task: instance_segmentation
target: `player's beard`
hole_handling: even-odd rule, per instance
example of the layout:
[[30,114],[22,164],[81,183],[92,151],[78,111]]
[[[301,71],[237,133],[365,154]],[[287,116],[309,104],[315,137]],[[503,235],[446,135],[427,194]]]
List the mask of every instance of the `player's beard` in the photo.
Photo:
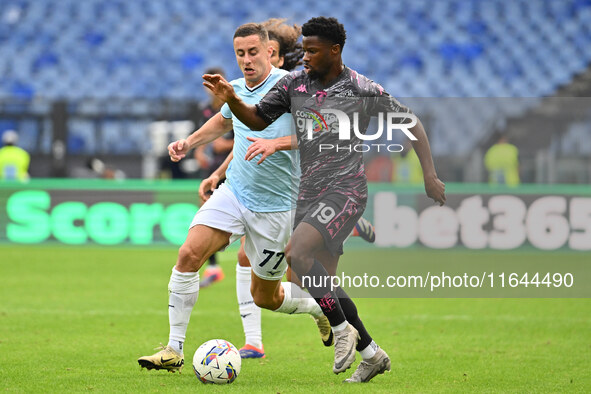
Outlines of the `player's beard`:
[[327,75],[330,70],[330,67],[325,66],[327,65],[320,64],[319,67],[311,67],[308,63],[307,67],[309,68],[306,70],[310,79],[320,80],[325,76]]
[[319,77],[319,75],[317,71],[309,66],[305,66],[305,70],[310,79],[318,79]]

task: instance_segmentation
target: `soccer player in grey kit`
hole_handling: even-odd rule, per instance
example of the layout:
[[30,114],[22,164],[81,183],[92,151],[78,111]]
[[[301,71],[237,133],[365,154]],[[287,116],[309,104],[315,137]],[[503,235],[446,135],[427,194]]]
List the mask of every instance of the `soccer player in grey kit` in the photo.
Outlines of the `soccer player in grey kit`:
[[[354,132],[349,140],[338,139],[340,134],[328,131],[338,127],[338,122],[320,118],[314,133],[309,130],[310,118],[317,119],[324,109],[338,109],[357,121],[359,131],[365,132],[371,116],[380,113],[412,113],[385,92],[381,86],[343,65],[341,56],[346,37],[345,28],[334,18],[316,17],[302,25],[304,56],[304,70],[292,72],[284,77],[255,105],[247,105],[235,93],[231,85],[218,75],[204,75],[204,85],[229,105],[233,113],[252,130],[262,130],[286,112],[291,112],[298,123],[309,127],[296,127],[297,140],[300,153],[301,177],[293,231],[287,256],[293,270],[302,278],[309,278],[308,290],[318,303],[329,320],[335,337],[335,356],[333,372],[337,374],[348,369],[355,360],[355,350],[359,351],[363,360],[347,382],[367,382],[377,375],[391,369],[391,363],[387,353],[375,343],[359,318],[355,304],[341,288],[332,289],[327,277],[335,274],[344,241],[365,209],[367,198],[367,182],[364,171],[362,153],[350,147],[363,142]],[[445,187],[436,174],[427,137],[419,120],[409,130],[416,138],[412,143],[421,163],[427,195],[443,206],[445,202]],[[265,157],[277,150],[291,149],[291,143],[284,138],[282,143],[266,144]]]

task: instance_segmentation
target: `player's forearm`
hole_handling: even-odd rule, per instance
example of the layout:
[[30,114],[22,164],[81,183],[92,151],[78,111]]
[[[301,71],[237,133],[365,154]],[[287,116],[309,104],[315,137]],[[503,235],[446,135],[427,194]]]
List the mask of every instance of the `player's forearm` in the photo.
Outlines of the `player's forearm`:
[[433,161],[429,142],[426,133],[422,124],[420,120],[418,120],[416,125],[410,129],[411,133],[417,138],[417,141],[412,141],[413,148],[418,156],[423,172],[424,177],[432,177],[437,175]]
[[296,142],[295,136],[286,136],[277,138],[272,140],[275,144],[275,149],[276,151],[285,150],[293,150],[298,149],[297,140]]
[[229,154],[224,161],[213,173],[213,175],[217,175],[220,179],[225,179],[226,177],[226,172],[232,159],[233,159],[233,152],[230,152]]
[[191,134],[186,140],[190,147],[193,148],[209,143],[227,132],[231,129],[231,121],[225,118],[219,113],[211,118],[200,128]]
[[233,114],[244,124],[250,129],[256,131],[264,130],[267,126],[266,122],[259,116],[257,110],[255,106],[247,104],[236,95],[229,100],[227,102]]
[[234,141],[231,139],[221,138],[217,138],[219,139],[214,140],[212,145],[214,153],[221,154],[219,153],[224,153],[232,150]]

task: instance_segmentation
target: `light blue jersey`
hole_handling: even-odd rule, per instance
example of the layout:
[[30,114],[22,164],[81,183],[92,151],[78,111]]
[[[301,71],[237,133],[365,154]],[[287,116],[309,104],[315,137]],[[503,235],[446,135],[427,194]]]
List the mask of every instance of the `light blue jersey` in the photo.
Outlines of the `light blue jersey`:
[[[258,212],[274,212],[287,211],[293,209],[298,190],[299,174],[299,157],[296,151],[279,151],[270,156],[261,164],[257,164],[260,156],[250,161],[245,160],[247,148],[252,142],[247,140],[247,136],[270,139],[291,135],[292,117],[287,112],[262,131],[252,131],[233,115],[228,105],[224,104],[220,111],[223,117],[227,119],[231,118],[233,122],[234,137],[233,158],[226,173],[226,183],[240,202],[251,211]],[[246,86],[244,77],[231,82],[238,96],[247,104],[257,104],[261,99],[287,72],[273,67],[271,72],[265,81],[251,89]]]

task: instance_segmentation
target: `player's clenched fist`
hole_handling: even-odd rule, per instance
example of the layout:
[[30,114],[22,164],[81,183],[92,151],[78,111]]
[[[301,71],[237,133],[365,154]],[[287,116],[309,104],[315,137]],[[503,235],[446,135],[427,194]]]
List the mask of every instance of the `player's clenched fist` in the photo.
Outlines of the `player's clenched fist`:
[[199,191],[199,195],[202,201],[206,202],[216,188],[220,181],[220,176],[213,174],[207,178],[202,180],[200,184]]
[[446,201],[445,190],[445,185],[436,175],[431,177],[425,177],[424,182],[425,180],[425,189],[428,197],[429,197],[441,205],[440,206],[444,205]]
[[186,154],[190,149],[189,145],[185,139],[181,139],[168,144],[168,151],[171,161],[175,162],[179,161],[186,156]]

